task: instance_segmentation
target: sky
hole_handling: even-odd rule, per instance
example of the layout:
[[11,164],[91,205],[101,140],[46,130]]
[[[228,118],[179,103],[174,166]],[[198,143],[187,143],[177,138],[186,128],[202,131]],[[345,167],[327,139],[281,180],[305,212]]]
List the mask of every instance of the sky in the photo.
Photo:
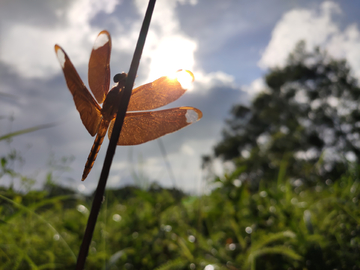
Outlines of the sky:
[[[248,104],[255,95],[265,87],[263,77],[271,68],[284,66],[287,57],[298,41],[305,40],[309,51],[318,45],[334,58],[347,60],[356,78],[360,78],[360,2],[347,0],[340,1],[292,0],[256,0],[252,1],[232,0],[158,0],[156,5],[134,87],[153,81],[173,70],[190,69],[196,77],[193,86],[178,100],[164,107],[192,106],[203,111],[203,119],[177,132],[139,146],[118,146],[108,181],[108,187],[118,188],[125,185],[134,184],[144,187],[155,181],[166,187],[176,187],[190,193],[204,193],[206,188],[205,180],[206,175],[201,168],[201,156],[212,154],[213,148],[221,139],[221,133],[232,106],[239,103]],[[83,81],[87,86],[87,67],[91,50],[98,33],[106,28],[112,36],[111,78],[118,73],[128,71],[147,5],[146,0],[31,0],[1,0],[0,8],[0,136],[22,129],[54,122],[53,127],[15,137],[10,141],[0,141],[0,156],[4,156],[16,149],[24,161],[13,164],[16,171],[36,179],[33,188],[41,188],[49,170],[55,169],[53,180],[57,183],[88,194],[96,188],[108,143],[105,139],[94,166],[87,179],[81,183],[82,172],[94,140],[83,126],[65,81],[54,51],[54,45],[59,44],[67,53]],[[7,186],[12,184],[23,189],[21,182],[3,176],[0,180],[0,185]],[[217,161],[215,170],[220,173],[224,167]],[[67,160],[67,170],[62,169],[62,160]]]

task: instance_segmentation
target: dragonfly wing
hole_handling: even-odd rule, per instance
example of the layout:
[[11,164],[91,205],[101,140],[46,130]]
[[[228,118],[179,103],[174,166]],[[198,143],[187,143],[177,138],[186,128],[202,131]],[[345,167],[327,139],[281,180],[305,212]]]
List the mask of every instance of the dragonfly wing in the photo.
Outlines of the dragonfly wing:
[[[196,108],[190,107],[180,107],[165,110],[127,113],[123,125],[118,143],[118,145],[138,145],[153,140],[170,133],[174,132],[191,124],[199,120],[202,116],[202,112]],[[109,127],[108,137],[110,138],[113,128],[114,120],[112,120]]]
[[[150,83],[141,86],[134,89],[131,96],[128,107],[128,111],[132,111],[149,110],[161,107],[172,102],[176,100],[185,93],[187,89],[183,88],[177,78],[172,78],[164,76]],[[194,77],[190,71],[184,71],[182,70],[177,72],[177,74],[181,72],[188,76],[192,81]]]
[[110,34],[106,30],[100,32],[95,41],[91,54],[89,62],[88,71],[88,80],[90,88],[96,99],[99,104],[103,103],[109,90],[110,80],[110,66],[111,40]]
[[101,113],[101,108],[97,102],[94,99],[82,81],[73,65],[68,57],[64,51],[59,45],[55,45],[55,51],[63,71],[67,85],[73,97],[76,107],[80,114],[81,119],[88,132],[93,136],[97,133],[98,127],[102,118]]

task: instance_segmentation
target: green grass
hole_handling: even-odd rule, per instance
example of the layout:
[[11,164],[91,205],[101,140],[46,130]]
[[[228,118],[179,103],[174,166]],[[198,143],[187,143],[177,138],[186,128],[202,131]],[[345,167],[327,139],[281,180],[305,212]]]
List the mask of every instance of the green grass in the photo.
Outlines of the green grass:
[[[86,269],[203,269],[209,264],[218,269],[360,269],[359,251],[360,245],[360,213],[358,200],[360,196],[360,183],[354,174],[346,175],[329,185],[318,183],[310,187],[292,187],[282,173],[277,182],[261,183],[259,191],[251,191],[245,181],[239,186],[238,171],[231,175],[225,175],[222,180],[218,179],[220,185],[208,195],[199,197],[186,195],[176,190],[163,189],[155,185],[146,191],[133,187],[129,187],[119,190],[108,190],[97,224],[87,260]],[[22,195],[10,189],[3,189],[0,194],[0,269],[73,269],[86,224],[91,200],[67,191],[68,195],[55,195],[67,193],[59,187],[53,185],[42,191],[32,191]]]

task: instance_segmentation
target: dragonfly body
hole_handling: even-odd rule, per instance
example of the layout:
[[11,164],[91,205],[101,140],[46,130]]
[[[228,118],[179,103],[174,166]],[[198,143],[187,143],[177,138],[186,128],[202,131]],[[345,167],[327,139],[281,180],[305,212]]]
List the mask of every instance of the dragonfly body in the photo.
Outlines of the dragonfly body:
[[[82,180],[85,180],[93,165],[107,131],[109,129],[108,136],[110,137],[114,123],[122,93],[126,80],[126,73],[117,74],[114,78],[116,84],[109,92],[110,74],[110,69],[109,64],[110,60],[111,42],[110,34],[106,31],[101,31],[96,40],[90,57],[88,74],[89,78],[89,85],[94,97],[90,93],[82,81],[73,65],[63,49],[59,46],[55,44],[55,51],[63,71],[67,85],[73,97],[76,107],[80,114],[81,120],[88,131],[92,136],[97,135],[87,160],[83,174]],[[199,120],[202,116],[201,110],[191,107],[185,107],[173,108],[165,110],[149,111],[150,110],[161,107],[177,99],[186,91],[178,80],[167,77],[161,77],[153,82],[140,86],[133,90],[128,106],[121,133],[118,141],[118,145],[137,145],[160,137],[167,134],[178,130]],[[188,71],[180,71],[185,73],[193,79],[192,73]],[[103,108],[99,106],[103,103]]]
[[107,95],[103,104],[102,113],[103,120],[108,121],[110,121],[109,122],[115,118],[118,110],[118,105],[120,101],[123,89],[124,89],[127,76],[126,73],[121,73],[121,80],[111,89]]
[[82,177],[82,181],[86,179],[87,176],[91,170],[95,161],[111,121],[115,118],[118,110],[118,105],[122,94],[122,90],[124,89],[126,78],[126,74],[122,72],[122,79],[110,90],[105,99],[101,112],[103,116],[98,129],[96,138],[95,139],[91,150],[86,163],[85,166]]

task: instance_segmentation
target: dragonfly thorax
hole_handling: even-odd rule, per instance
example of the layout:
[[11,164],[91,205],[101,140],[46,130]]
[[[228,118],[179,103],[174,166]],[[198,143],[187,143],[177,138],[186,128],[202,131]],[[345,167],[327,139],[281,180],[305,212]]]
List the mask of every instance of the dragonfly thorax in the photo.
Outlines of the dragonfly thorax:
[[[103,119],[106,120],[111,121],[116,115],[118,109],[118,105],[120,101],[122,94],[122,90],[124,89],[125,85],[126,77],[126,73],[122,73],[114,76],[114,81],[118,83],[109,91],[103,104],[102,111]],[[119,79],[119,81],[115,81],[115,79]]]

